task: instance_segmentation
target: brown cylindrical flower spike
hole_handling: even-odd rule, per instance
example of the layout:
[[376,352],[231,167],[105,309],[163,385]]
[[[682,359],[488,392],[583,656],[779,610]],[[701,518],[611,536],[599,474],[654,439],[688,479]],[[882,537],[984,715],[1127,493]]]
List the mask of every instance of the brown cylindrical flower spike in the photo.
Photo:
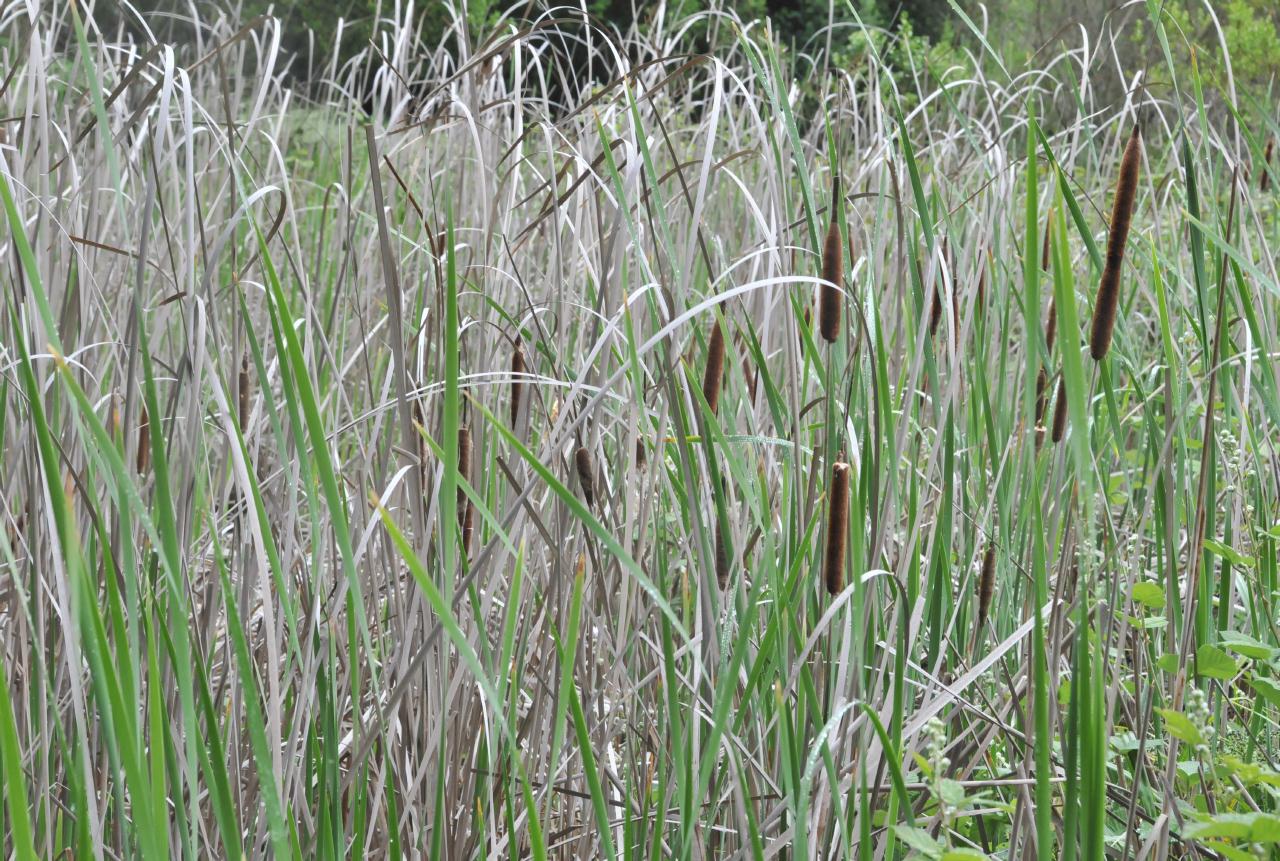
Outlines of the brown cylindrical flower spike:
[[847,462],[838,461],[834,464],[829,492],[829,503],[826,539],[823,563],[823,575],[828,593],[835,596],[844,589],[844,566],[847,540],[851,467]]
[[1052,440],[1055,444],[1061,442],[1065,434],[1067,415],[1067,395],[1064,378],[1060,378],[1057,394],[1052,429]]
[[994,592],[996,549],[994,545],[989,543],[984,555],[978,586],[978,626],[981,627],[985,625],[988,618],[989,611]]
[[[473,513],[471,504],[463,488],[459,486],[456,491],[457,507],[457,515],[462,535],[464,552],[469,548],[471,534],[473,526]],[[472,441],[469,429],[466,425],[459,427],[458,434],[458,471],[460,480],[470,483],[470,477],[472,453]]]
[[149,469],[151,452],[150,443],[150,426],[149,415],[146,407],[143,403],[140,407],[140,417],[137,429],[137,440],[136,469],[139,474],[145,473]]
[[242,434],[247,432],[250,408],[251,384],[249,359],[247,352],[242,358],[242,362],[238,378],[237,400],[238,404],[238,417],[240,428]]
[[843,253],[839,217],[840,179],[837,173],[834,178],[830,210],[830,222],[824,243],[822,262],[822,277],[825,283],[820,285],[818,314],[819,328],[823,339],[830,343],[838,339],[841,327],[842,301],[841,287],[843,283]]
[[1113,207],[1104,267],[1093,314],[1090,338],[1091,357],[1098,362],[1105,358],[1112,341],[1119,299],[1121,274],[1136,194],[1141,153],[1141,137],[1139,128],[1136,124],[1123,153]]
[[725,352],[725,342],[721,326],[718,319],[714,324],[709,341],[707,360],[703,382],[703,395],[712,413],[718,412],[718,403],[724,374]]
[[584,446],[580,446],[575,453],[575,464],[585,503],[589,509],[594,506],[594,487],[592,461],[590,451]]
[[519,341],[517,341],[512,355],[511,368],[510,424],[511,429],[515,428],[519,415],[524,384],[523,377],[526,373],[527,367],[524,353]]

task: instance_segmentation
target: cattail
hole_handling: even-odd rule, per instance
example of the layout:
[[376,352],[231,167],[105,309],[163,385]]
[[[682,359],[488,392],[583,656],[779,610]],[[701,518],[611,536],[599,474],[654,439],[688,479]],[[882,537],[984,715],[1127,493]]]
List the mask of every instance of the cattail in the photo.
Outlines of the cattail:
[[832,478],[829,495],[830,501],[823,569],[824,578],[829,595],[836,595],[844,589],[844,567],[847,538],[851,467],[848,463],[837,461],[833,467]]
[[575,453],[575,461],[576,469],[583,494],[583,498],[588,508],[592,508],[594,504],[594,489],[592,464],[590,452],[585,446],[580,446]]
[[1038,429],[1043,426],[1043,421],[1047,404],[1047,372],[1042,365],[1038,372],[1036,383],[1035,410],[1035,424]]
[[643,438],[637,436],[635,447],[635,463],[637,470],[644,468],[647,462],[647,452]]
[[[464,552],[469,549],[471,536],[473,529],[474,511],[464,489],[460,485],[457,489],[457,514],[462,535],[463,547]],[[460,481],[470,482],[470,476],[472,452],[472,438],[468,427],[464,425],[458,428],[458,454],[457,467]]]
[[137,432],[136,471],[140,474],[146,473],[150,464],[150,428],[149,415],[145,405],[141,405],[140,417]]
[[943,317],[943,286],[940,280],[935,286],[932,297],[929,319],[929,332],[930,338],[934,338],[936,334]]
[[510,424],[511,428],[515,429],[520,410],[523,388],[523,377],[527,368],[525,358],[521,344],[517,341],[512,357],[511,368]]
[[1060,378],[1056,399],[1052,430],[1052,440],[1055,444],[1061,442],[1064,437],[1067,417],[1067,394],[1065,386],[1065,379]]
[[843,282],[843,254],[839,224],[840,179],[837,173],[833,180],[830,226],[825,238],[822,261],[822,277],[825,283],[820,286],[818,316],[821,335],[829,343],[837,340],[841,326],[842,301],[840,286]]
[[978,628],[985,626],[994,592],[996,549],[994,545],[989,543],[984,554],[978,586]]
[[1274,144],[1274,138],[1269,138],[1265,147],[1263,165],[1260,178],[1260,191],[1267,192],[1270,186],[1270,167]]
[[703,382],[703,395],[711,412],[715,414],[718,409],[718,404],[724,372],[725,352],[725,342],[721,326],[718,320],[714,324],[710,337],[707,360]]
[[755,402],[758,380],[758,369],[753,368],[747,354],[744,354],[741,360],[744,379],[746,383],[748,399],[752,406]]
[[718,586],[722,591],[728,586],[730,570],[730,554],[724,528],[717,518],[715,533],[715,568]]
[[247,353],[243,356],[238,379],[238,415],[241,433],[246,433],[248,428],[250,404],[250,384],[249,359]]
[[1106,356],[1112,340],[1119,297],[1121,273],[1136,193],[1141,149],[1141,137],[1139,128],[1136,124],[1123,153],[1113,207],[1104,268],[1097,296],[1092,322],[1090,339],[1091,357],[1099,362]]
[[1056,339],[1056,300],[1051,299],[1049,309],[1045,330],[1045,336],[1047,349],[1052,352]]
[[1054,213],[1051,209],[1046,219],[1044,236],[1042,246],[1041,269],[1047,272],[1050,268],[1051,235],[1054,222]]
[[805,344],[805,332],[811,331],[811,311],[810,306],[806,305],[803,311],[803,324],[798,331],[798,341],[802,351]]

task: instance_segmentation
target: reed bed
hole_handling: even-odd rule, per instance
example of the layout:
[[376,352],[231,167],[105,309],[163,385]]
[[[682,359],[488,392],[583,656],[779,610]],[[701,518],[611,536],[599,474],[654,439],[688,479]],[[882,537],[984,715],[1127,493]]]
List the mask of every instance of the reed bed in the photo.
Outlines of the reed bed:
[[[570,6],[458,17],[443,44],[424,44],[410,12],[380,20],[355,60],[290,79],[275,19],[195,18],[193,43],[167,47],[99,26],[77,3],[14,6],[0,22],[0,194],[6,286],[0,333],[0,753],[3,855],[16,858],[1059,858],[1264,857],[1276,844],[1280,701],[1279,573],[1280,221],[1273,198],[1238,180],[1279,129],[1270,98],[1238,98],[1207,63],[1114,68],[1118,54],[1060,32],[1027,70],[1010,67],[957,16],[973,50],[941,63],[894,49],[894,33],[835,30],[835,45],[793,46],[726,6],[611,32]],[[1104,22],[1104,44],[1135,35],[1186,49],[1156,4],[1133,4]],[[1124,99],[1101,102],[1095,78],[1125,80]],[[1052,445],[1039,445],[1053,384]]]

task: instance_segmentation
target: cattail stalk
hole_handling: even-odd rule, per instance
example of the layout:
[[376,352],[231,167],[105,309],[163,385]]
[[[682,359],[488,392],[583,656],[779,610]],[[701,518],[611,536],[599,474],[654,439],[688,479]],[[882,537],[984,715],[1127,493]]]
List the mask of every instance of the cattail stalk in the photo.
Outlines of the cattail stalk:
[[820,286],[818,316],[820,334],[829,343],[837,340],[841,326],[842,300],[840,287],[843,283],[843,253],[839,217],[840,179],[837,173],[833,180],[830,224],[825,238],[822,261],[822,277],[825,283]]
[[1090,338],[1091,357],[1099,362],[1106,356],[1112,342],[1119,297],[1121,273],[1136,194],[1141,153],[1141,136],[1139,128],[1136,124],[1123,153],[1113,207],[1104,267],[1093,314]]
[[523,378],[527,370],[524,352],[518,340],[512,355],[511,368],[510,422],[511,429],[515,428],[519,416],[524,385]]
[[575,464],[585,503],[589,509],[594,506],[594,488],[592,463],[590,451],[584,446],[580,446],[575,453]]
[[844,568],[847,539],[851,469],[848,463],[839,461],[834,464],[829,494],[830,499],[823,567],[824,580],[829,594],[836,595],[844,589]]
[[725,342],[721,325],[717,319],[710,334],[707,360],[703,382],[703,395],[712,414],[717,413],[720,394],[724,374],[725,352]]
[[984,554],[978,586],[978,628],[985,626],[988,618],[991,602],[994,594],[996,550],[995,546],[989,543]]

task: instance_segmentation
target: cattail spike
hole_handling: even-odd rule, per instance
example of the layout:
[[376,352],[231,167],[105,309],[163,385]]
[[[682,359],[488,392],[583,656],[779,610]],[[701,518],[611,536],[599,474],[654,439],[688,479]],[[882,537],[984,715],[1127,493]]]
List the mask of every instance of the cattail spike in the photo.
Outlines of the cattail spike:
[[136,471],[140,474],[145,474],[149,468],[151,452],[150,443],[150,424],[148,411],[144,403],[141,408],[137,432]]
[[251,381],[249,359],[247,352],[243,357],[239,374],[237,395],[238,407],[238,416],[241,433],[247,433],[250,414]]
[[1056,399],[1052,430],[1052,440],[1055,444],[1061,442],[1065,434],[1067,415],[1067,394],[1065,386],[1065,379],[1060,378]]
[[709,341],[708,354],[703,383],[703,394],[710,410],[713,414],[717,413],[719,399],[724,373],[725,351],[725,342],[721,326],[718,320],[714,324]]
[[[471,535],[473,528],[473,512],[471,503],[464,490],[460,485],[457,489],[457,515],[462,535],[464,553],[469,549]],[[457,466],[460,480],[470,482],[472,452],[472,439],[468,426],[459,426],[458,433],[458,457]]]
[[994,594],[995,576],[996,546],[989,543],[984,554],[978,587],[978,627],[982,628],[986,624],[992,599]]
[[844,589],[844,567],[847,538],[851,467],[847,462],[838,461],[834,464],[829,495],[830,499],[823,567],[823,575],[828,593],[835,596]]
[[819,287],[818,321],[821,335],[828,343],[836,341],[841,330],[842,297],[840,288],[843,284],[843,253],[839,217],[840,179],[837,173],[833,180],[830,224],[825,238],[822,261],[822,277],[825,283]]
[[590,451],[584,446],[580,446],[575,453],[575,464],[585,503],[589,509],[594,506],[594,487],[592,461]]
[[1096,361],[1101,361],[1109,350],[1113,335],[1119,299],[1121,274],[1128,234],[1130,229],[1138,181],[1139,164],[1141,156],[1141,133],[1136,124],[1123,153],[1113,207],[1104,268],[1093,313],[1090,338],[1091,357]]
[[525,357],[521,344],[517,341],[512,355],[511,368],[510,424],[513,430],[516,426],[520,411],[524,383],[523,378],[527,370]]
[[1270,173],[1270,168],[1274,144],[1274,138],[1269,138],[1265,148],[1263,163],[1259,184],[1260,191],[1265,193],[1269,190],[1271,182]]
[[643,469],[647,462],[647,451],[642,437],[637,437],[635,447],[635,464],[637,470]]
[[715,531],[715,566],[717,583],[722,592],[727,586],[729,581],[730,567],[730,553],[724,527],[717,519]]

